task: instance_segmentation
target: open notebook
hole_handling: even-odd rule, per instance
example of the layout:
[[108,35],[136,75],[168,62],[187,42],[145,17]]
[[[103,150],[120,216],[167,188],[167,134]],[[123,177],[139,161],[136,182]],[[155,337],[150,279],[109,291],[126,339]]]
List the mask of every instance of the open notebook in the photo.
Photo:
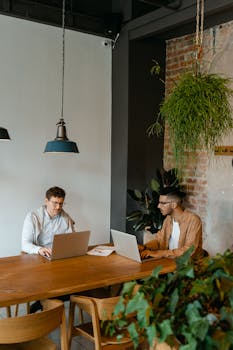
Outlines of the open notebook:
[[50,260],[54,260],[84,255],[87,253],[89,240],[90,236],[90,231],[82,231],[78,232],[68,233],[59,234],[55,234],[54,237],[51,256],[46,258]]
[[141,259],[140,254],[138,247],[136,236],[134,235],[111,229],[111,233],[116,253],[141,263],[144,262],[154,260],[156,259],[152,257],[144,259]]

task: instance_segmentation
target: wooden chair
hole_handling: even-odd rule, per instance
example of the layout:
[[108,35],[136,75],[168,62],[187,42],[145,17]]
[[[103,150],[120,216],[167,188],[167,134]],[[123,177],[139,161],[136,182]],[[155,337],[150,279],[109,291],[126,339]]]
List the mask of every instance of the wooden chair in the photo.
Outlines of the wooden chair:
[[[80,335],[88,339],[95,344],[95,350],[99,350],[103,349],[108,350],[116,350],[125,349],[129,347],[133,347],[133,343],[130,337],[124,336],[120,341],[115,337],[108,337],[102,334],[101,333],[100,322],[103,321],[112,319],[112,313],[115,306],[119,299],[119,297],[115,297],[99,299],[90,297],[82,296],[71,296],[69,316],[68,335],[68,344],[70,349],[72,338],[76,336]],[[75,310],[76,306],[78,307],[81,324],[77,325],[74,325]],[[83,316],[83,310],[91,316],[91,322],[84,323]]]
[[[7,306],[6,309],[6,316],[9,317],[13,317],[11,316],[15,317],[19,315],[19,304],[14,304],[16,305]],[[30,304],[28,301],[26,304],[26,313],[29,314],[30,312]]]
[[16,317],[5,318],[0,320],[0,350],[57,350],[57,345],[45,336],[60,326],[60,334],[61,350],[68,350],[67,343],[66,324],[64,306],[61,301],[53,299],[54,300],[44,300],[42,304],[43,306],[43,311],[37,313]]

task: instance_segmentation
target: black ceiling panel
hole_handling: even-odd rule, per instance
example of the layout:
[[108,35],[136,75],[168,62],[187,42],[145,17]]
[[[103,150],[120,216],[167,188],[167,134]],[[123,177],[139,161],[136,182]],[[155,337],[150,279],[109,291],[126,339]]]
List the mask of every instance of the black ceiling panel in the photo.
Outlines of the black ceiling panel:
[[[65,22],[67,27],[74,30],[78,30],[89,33],[114,39],[116,35],[120,30],[124,15],[123,11],[126,4],[131,7],[131,16],[130,20],[132,20],[157,9],[163,6],[168,6],[172,3],[176,4],[178,1],[170,0],[66,0],[66,18]],[[7,15],[14,16],[30,20],[44,23],[52,25],[61,25],[62,6],[63,0],[0,0],[0,13]],[[117,2],[118,13],[113,13],[112,8],[112,1]]]

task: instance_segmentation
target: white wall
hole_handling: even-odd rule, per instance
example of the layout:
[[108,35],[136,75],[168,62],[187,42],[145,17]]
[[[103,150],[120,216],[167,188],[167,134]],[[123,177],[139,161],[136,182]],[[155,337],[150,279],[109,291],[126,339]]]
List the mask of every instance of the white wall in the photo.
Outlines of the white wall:
[[0,211],[0,257],[19,254],[21,249],[21,231],[24,218],[27,212],[38,207],[43,203],[45,191],[50,187],[56,185],[63,187],[67,193],[65,210],[69,212],[77,224],[77,229],[91,229],[91,244],[109,241],[110,215],[110,162],[111,152],[110,145],[111,123],[111,48],[102,46],[103,38],[66,30],[66,56],[65,79],[64,116],[69,139],[77,142],[81,154],[52,155],[43,153],[46,142],[56,137],[56,124],[60,118],[61,96],[62,30],[54,27],[0,15],[0,126],[7,128],[12,139],[12,142],[0,142],[0,186],[1,190]]
[[[214,156],[209,165],[208,174],[208,206],[207,210],[208,214],[207,219],[207,233],[206,246],[210,254],[223,253],[226,249],[233,248],[233,171],[232,156]],[[210,42],[214,46],[209,50],[210,60],[209,58],[211,72],[221,74],[232,79],[233,77],[232,68],[233,46],[233,21],[215,27],[213,32],[210,28]],[[233,146],[233,132],[230,132],[223,140],[219,141],[219,145],[226,146]],[[231,99],[231,104],[233,109],[233,99]],[[230,87],[233,88],[233,82]]]

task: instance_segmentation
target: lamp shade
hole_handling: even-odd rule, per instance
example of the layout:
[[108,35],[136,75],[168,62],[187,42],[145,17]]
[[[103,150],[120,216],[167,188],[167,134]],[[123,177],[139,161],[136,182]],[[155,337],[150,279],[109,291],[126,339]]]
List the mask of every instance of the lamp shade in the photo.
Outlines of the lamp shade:
[[55,140],[54,140],[47,142],[44,152],[45,153],[79,153],[78,147],[77,146],[75,142],[71,141],[67,138],[65,123],[62,117],[57,124],[57,132]]
[[0,127],[0,140],[10,140],[10,137],[8,133],[7,129],[6,129],[2,127]]
[[78,148],[75,142],[67,140],[56,140],[57,139],[47,142],[44,152],[47,153],[67,153],[65,152],[74,153],[79,153],[79,152]]

